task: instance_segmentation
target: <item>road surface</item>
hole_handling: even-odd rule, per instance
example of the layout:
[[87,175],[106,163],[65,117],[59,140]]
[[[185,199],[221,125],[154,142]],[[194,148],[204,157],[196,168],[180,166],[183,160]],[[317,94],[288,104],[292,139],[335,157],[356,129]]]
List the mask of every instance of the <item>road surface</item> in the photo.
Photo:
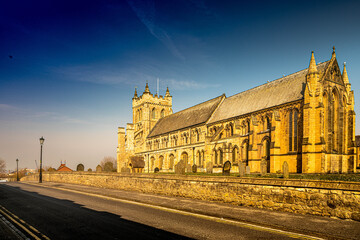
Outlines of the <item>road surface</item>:
[[0,205],[7,211],[17,217],[49,239],[295,239],[312,239],[307,235],[303,235],[289,231],[270,228],[212,216],[184,211],[126,200],[117,199],[112,197],[102,197],[95,194],[83,193],[20,183],[0,183]]

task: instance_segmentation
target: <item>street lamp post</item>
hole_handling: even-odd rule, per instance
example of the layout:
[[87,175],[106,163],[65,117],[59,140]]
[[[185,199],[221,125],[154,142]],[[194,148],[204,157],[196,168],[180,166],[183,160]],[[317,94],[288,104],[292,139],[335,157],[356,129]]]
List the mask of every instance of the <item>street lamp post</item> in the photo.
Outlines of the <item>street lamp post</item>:
[[40,166],[39,179],[39,183],[42,183],[42,150],[43,144],[45,139],[42,137],[40,139],[41,150],[40,153]]
[[18,167],[18,161],[20,160],[16,159],[17,165],[17,181],[19,181]]

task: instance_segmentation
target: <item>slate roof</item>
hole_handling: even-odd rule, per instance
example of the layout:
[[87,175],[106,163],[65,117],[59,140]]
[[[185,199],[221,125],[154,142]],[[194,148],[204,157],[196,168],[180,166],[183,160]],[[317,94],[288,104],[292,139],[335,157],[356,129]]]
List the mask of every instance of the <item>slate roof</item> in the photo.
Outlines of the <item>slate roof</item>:
[[166,133],[178,130],[206,122],[219,104],[225,96],[224,94],[222,95],[207,101],[186,109],[170,115],[160,119],[153,128],[147,138],[160,135]]
[[358,136],[355,136],[355,143],[356,147],[360,147],[360,135],[356,135]]
[[[249,113],[294,101],[303,99],[306,82],[306,75],[308,71],[308,68],[300,71],[273,81],[234,95],[225,99],[216,110],[208,122],[209,124],[234,117],[243,115]],[[321,76],[330,61],[317,64],[317,69]]]

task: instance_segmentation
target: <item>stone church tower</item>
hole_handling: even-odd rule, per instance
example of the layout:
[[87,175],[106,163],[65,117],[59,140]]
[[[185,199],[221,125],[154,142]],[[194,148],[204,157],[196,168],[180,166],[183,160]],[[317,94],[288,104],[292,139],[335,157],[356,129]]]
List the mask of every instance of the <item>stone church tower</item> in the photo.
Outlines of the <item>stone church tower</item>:
[[136,87],[134,95],[132,99],[132,107],[133,123],[128,123],[126,129],[126,135],[125,133],[125,129],[120,127],[118,129],[118,145],[117,150],[118,172],[123,167],[129,156],[141,152],[145,151],[145,140],[148,135],[159,119],[172,114],[172,95],[171,97],[168,87],[164,96],[157,94],[153,95],[150,90],[147,82],[142,96],[138,96]]
[[342,75],[336,58],[335,47],[334,46],[332,56],[325,71],[321,73],[318,70],[315,61],[314,53],[312,52],[310,63],[306,77],[306,84],[304,96],[303,130],[302,163],[302,172],[308,172],[312,173],[317,172],[347,172],[351,169],[354,169],[354,157],[355,127],[354,97],[348,77],[345,62]]

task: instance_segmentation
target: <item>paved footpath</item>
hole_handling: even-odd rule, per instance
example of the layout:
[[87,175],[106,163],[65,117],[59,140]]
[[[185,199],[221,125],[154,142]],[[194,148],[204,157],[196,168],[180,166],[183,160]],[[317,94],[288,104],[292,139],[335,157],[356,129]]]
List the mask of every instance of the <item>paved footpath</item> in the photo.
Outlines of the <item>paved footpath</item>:
[[80,185],[49,182],[44,182],[40,184],[36,182],[22,182],[25,184],[30,184],[50,188],[55,188],[63,190],[80,192],[92,195],[98,195],[159,206],[194,213],[253,224],[277,229],[333,239],[360,239],[360,222],[349,220],[345,220],[309,215],[303,215],[259,209],[247,207],[237,206],[230,204],[204,201],[178,197],[173,197],[129,191],[99,188],[95,187]]

